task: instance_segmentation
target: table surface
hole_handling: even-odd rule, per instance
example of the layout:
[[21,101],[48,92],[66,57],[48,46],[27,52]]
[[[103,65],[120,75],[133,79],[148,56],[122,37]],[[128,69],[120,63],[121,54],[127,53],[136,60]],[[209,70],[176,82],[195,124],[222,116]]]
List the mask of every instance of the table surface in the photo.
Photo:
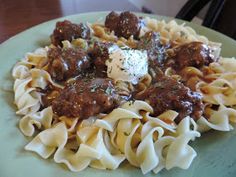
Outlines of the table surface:
[[121,11],[125,10],[136,11],[141,11],[127,0],[98,0],[94,1],[84,0],[0,0],[0,43],[4,42],[4,41],[18,33],[40,23],[56,18],[73,14],[88,12],[95,11],[107,11],[116,10]]

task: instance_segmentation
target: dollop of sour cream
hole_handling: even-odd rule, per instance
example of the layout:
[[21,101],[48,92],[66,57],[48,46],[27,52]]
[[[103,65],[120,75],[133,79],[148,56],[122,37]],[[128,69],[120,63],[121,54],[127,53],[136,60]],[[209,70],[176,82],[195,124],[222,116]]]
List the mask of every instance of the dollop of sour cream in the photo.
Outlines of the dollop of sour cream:
[[109,59],[106,60],[107,70],[107,76],[112,79],[116,81],[120,80],[124,81],[128,81],[132,83],[133,84],[137,84],[140,79],[141,78],[148,73],[148,62],[147,51],[143,50],[137,50],[128,48],[124,49],[118,48],[116,50],[112,50],[109,54]]

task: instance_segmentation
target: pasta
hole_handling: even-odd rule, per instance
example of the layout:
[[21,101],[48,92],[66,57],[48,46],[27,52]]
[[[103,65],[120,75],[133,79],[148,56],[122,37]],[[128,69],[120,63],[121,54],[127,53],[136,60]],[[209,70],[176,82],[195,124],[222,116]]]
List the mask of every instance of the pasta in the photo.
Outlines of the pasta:
[[[49,51],[54,46],[49,46],[35,50],[35,52],[26,54],[25,58],[16,64],[13,69],[15,101],[17,108],[16,114],[22,115],[18,125],[24,136],[35,137],[25,146],[25,150],[32,151],[45,159],[52,157],[56,163],[63,163],[72,171],[81,171],[89,167],[100,169],[117,169],[122,162],[127,161],[132,165],[141,169],[142,173],[146,174],[151,171],[158,173],[164,168],[168,170],[177,167],[184,169],[189,168],[197,153],[188,143],[200,137],[202,133],[211,129],[219,131],[229,131],[233,129],[232,123],[236,123],[236,60],[220,57],[219,61],[214,61],[202,69],[192,66],[185,67],[179,72],[168,66],[163,75],[183,83],[191,89],[203,95],[204,112],[198,120],[190,115],[186,116],[177,123],[177,119],[182,114],[176,110],[169,109],[155,115],[155,109],[149,101],[136,99],[132,100],[123,100],[119,106],[108,112],[96,114],[84,119],[79,116],[75,118],[65,115],[56,114],[53,105],[43,107],[45,90],[53,88],[57,94],[69,87],[61,82],[56,82],[51,70]],[[206,37],[198,35],[193,29],[183,24],[179,25],[174,20],[167,22],[149,18],[144,19],[146,26],[140,30],[140,37],[144,36],[147,32],[152,31],[158,32],[163,43],[173,43],[174,47],[168,52],[173,52],[179,45],[195,41],[202,42],[210,47],[212,55],[217,58],[220,56],[220,44],[209,41]],[[101,24],[88,24],[91,29],[93,36],[92,40],[112,42],[120,47],[137,49],[140,43],[134,35],[128,38],[117,36],[114,31],[110,32]],[[115,87],[120,95],[127,97],[136,90],[139,95],[145,94],[155,80],[150,72],[140,77],[137,86],[125,80],[117,81]],[[62,51],[80,48],[88,51],[91,44],[82,38],[62,41]],[[69,78],[67,84],[73,83],[76,78]],[[91,92],[97,89],[96,84]],[[112,89],[104,91],[110,93]]]

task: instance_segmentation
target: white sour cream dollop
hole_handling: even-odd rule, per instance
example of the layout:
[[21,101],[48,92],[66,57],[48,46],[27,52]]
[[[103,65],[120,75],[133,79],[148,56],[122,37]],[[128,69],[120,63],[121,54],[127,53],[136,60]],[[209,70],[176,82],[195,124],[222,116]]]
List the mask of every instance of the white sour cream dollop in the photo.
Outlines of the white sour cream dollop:
[[134,84],[138,84],[139,79],[148,73],[148,66],[147,51],[143,51],[139,50],[131,49],[130,48],[126,49],[117,48],[117,49],[110,52],[109,57],[106,62],[107,68],[107,76],[112,79],[116,81],[120,80],[124,81],[128,81]]

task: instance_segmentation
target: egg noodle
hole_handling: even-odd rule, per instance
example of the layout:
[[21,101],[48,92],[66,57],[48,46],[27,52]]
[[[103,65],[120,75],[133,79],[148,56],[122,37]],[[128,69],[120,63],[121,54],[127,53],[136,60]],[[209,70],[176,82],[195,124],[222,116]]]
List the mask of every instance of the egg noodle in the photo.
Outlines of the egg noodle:
[[[143,174],[153,171],[156,174],[164,168],[168,170],[174,167],[178,167],[184,169],[188,169],[197,153],[188,143],[200,137],[201,133],[212,129],[220,131],[229,131],[233,129],[231,123],[236,123],[236,60],[233,58],[220,58],[218,62],[214,62],[205,68],[208,72],[203,72],[193,67],[189,67],[185,68],[185,75],[190,83],[193,80],[198,82],[193,86],[199,92],[203,94],[204,107],[204,113],[208,118],[202,117],[196,121],[190,117],[186,117],[177,125],[174,121],[178,115],[177,111],[169,110],[155,117],[151,116],[154,110],[147,102],[138,100],[126,102],[108,114],[100,114],[81,121],[77,118],[70,118],[65,116],[55,117],[51,106],[41,110],[41,94],[37,88],[44,89],[50,84],[56,87],[64,87],[54,82],[45,68],[45,64],[48,60],[47,56],[47,52],[51,46],[38,49],[32,53],[27,53],[24,58],[14,66],[12,73],[15,80],[14,83],[15,103],[18,109],[16,114],[23,116],[19,122],[20,129],[25,136],[34,137],[25,147],[26,150],[35,152],[40,156],[45,159],[52,157],[56,163],[63,163],[72,171],[81,171],[88,167],[100,169],[117,169],[121,163],[126,160],[132,165],[141,169]],[[179,25],[174,20],[167,22],[149,18],[144,18],[147,25],[145,30],[159,32],[163,42],[172,42],[177,44],[181,44],[194,41],[200,41],[216,49],[215,52],[219,54],[220,44],[209,41],[206,37],[198,35],[193,29],[183,24]],[[119,45],[127,45],[132,48],[135,47],[137,42],[131,36],[129,39],[119,38],[112,33],[107,33],[101,23],[90,24],[94,36],[102,40],[114,42]],[[151,77],[147,74],[142,78],[138,84],[140,92],[145,90],[151,83]],[[126,82],[117,81],[116,85],[123,93],[128,93],[133,90],[132,85]],[[63,47],[69,47],[78,46],[83,43],[83,39],[76,39],[71,42],[67,41],[63,41]],[[165,74],[172,77],[184,77],[177,75],[173,75],[171,70],[167,70]],[[210,82],[205,82],[202,78],[210,80]],[[213,104],[219,106],[213,108]]]

